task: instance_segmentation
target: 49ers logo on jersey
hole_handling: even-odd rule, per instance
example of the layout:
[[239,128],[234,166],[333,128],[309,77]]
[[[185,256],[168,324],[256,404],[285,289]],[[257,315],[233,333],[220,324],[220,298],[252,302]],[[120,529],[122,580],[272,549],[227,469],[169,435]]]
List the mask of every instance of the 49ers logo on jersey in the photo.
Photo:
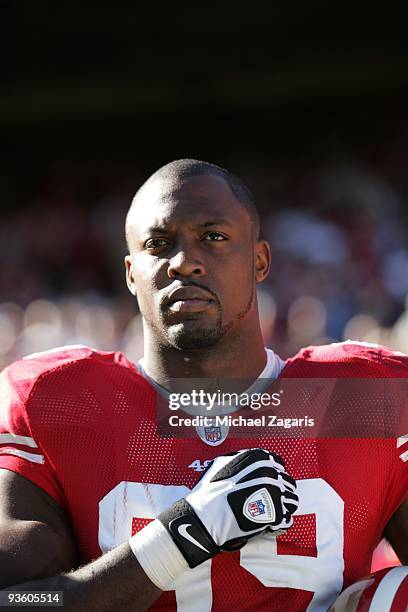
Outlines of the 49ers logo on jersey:
[[202,472],[207,468],[211,461],[209,459],[202,462],[201,463],[200,459],[196,459],[187,467],[194,470],[198,472]]

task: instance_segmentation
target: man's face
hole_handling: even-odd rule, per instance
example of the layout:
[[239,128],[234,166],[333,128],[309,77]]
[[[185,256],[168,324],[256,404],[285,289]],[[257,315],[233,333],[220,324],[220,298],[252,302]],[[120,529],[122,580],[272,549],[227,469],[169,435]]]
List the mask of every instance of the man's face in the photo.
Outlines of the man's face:
[[266,276],[269,263],[269,253],[264,243],[255,243],[253,224],[247,211],[234,195],[225,181],[218,176],[204,175],[185,179],[157,180],[145,186],[131,212],[128,233],[131,253],[125,260],[129,290],[137,296],[144,321],[160,344],[184,350],[198,349],[212,346],[222,338],[248,323],[252,317],[258,317],[255,295],[255,283]]

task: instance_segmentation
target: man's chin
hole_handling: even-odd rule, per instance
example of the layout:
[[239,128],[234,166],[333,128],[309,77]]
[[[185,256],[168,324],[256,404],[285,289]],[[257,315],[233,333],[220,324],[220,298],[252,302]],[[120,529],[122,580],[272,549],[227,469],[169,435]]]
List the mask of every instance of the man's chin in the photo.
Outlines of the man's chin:
[[215,345],[224,335],[224,329],[220,326],[210,328],[196,327],[193,325],[189,325],[187,321],[173,326],[168,329],[168,338],[171,345],[180,350],[189,350],[209,348]]

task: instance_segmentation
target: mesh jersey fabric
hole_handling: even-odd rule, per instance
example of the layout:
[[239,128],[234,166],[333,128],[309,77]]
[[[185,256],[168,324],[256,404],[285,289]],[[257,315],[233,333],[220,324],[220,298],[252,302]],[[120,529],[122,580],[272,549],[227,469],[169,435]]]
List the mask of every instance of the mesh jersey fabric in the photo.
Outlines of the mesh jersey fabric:
[[[266,534],[253,539],[239,552],[222,554],[193,570],[187,570],[157,601],[152,609],[197,612],[225,610],[326,610],[342,589],[368,573],[372,554],[389,519],[401,503],[408,490],[407,443],[397,446],[396,439],[292,439],[261,436],[255,441],[228,438],[218,447],[207,446],[199,437],[187,439],[162,439],[156,433],[156,391],[123,355],[69,347],[56,352],[43,354],[17,362],[3,372],[1,378],[0,441],[0,466],[16,472],[38,485],[66,509],[70,518],[82,562],[87,562],[124,541],[192,488],[199,476],[195,468],[218,455],[254,445],[268,448],[282,457],[290,474],[297,479],[301,504],[291,531],[277,539]],[[308,347],[287,361],[281,374],[281,378],[407,378],[407,357],[385,349],[343,343],[321,347]]]

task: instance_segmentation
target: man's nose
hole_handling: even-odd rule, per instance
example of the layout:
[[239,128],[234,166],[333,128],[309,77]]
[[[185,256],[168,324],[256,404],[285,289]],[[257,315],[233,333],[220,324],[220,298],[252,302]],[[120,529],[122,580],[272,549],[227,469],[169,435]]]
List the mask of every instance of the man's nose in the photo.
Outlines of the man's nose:
[[196,253],[193,250],[184,248],[179,250],[170,260],[167,272],[169,278],[190,277],[201,277],[205,275],[205,268],[203,263]]

